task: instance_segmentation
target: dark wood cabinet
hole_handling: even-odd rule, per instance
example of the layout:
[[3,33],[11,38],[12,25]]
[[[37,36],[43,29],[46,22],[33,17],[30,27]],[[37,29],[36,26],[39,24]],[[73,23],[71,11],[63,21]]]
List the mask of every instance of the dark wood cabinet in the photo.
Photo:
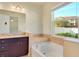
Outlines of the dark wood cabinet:
[[15,38],[12,38],[0,39],[0,57],[17,57],[21,56],[26,55],[28,54],[29,46],[29,37],[19,37]]

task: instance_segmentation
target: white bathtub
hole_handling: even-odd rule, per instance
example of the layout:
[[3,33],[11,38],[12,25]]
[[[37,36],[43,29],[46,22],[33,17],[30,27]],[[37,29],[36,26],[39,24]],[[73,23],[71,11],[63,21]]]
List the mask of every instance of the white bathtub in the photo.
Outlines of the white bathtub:
[[59,45],[55,43],[45,42],[35,42],[37,43],[33,43],[32,46],[32,56],[35,57],[63,57],[63,46]]

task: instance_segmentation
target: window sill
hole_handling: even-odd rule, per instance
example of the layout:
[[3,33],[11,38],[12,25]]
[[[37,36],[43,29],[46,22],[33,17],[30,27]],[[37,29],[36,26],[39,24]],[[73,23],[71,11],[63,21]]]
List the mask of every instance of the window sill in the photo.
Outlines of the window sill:
[[57,37],[62,38],[67,41],[70,41],[75,43],[79,43],[79,37],[78,39],[76,38],[65,37],[65,36],[53,35],[53,36]]

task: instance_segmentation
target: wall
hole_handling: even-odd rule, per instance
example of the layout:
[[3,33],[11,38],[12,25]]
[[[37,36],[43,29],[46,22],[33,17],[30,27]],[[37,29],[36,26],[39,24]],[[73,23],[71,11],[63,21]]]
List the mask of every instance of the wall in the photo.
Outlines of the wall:
[[[51,23],[52,19],[53,16],[51,17],[51,10],[52,12],[54,8],[58,7],[59,6],[65,2],[57,2],[55,3],[48,3],[43,6],[43,34],[52,34],[52,32],[53,28]],[[52,15],[53,15],[53,11],[52,13]]]
[[51,14],[52,8],[54,8],[57,4],[61,4],[59,3],[47,3],[49,4],[45,4],[43,7],[43,34],[51,34]]
[[[23,30],[22,25],[21,23],[21,27],[20,25],[21,28],[21,31],[29,32],[35,34],[41,34],[42,32],[42,11],[41,13],[42,9],[40,6],[38,6],[33,4],[27,3],[19,3],[15,2],[17,3],[11,3],[8,2],[4,3],[0,3],[0,9],[5,10],[12,11],[16,12],[23,13],[26,15],[26,20],[23,22],[26,22]],[[14,6],[19,5],[20,5],[26,9],[23,11],[17,10],[10,8],[14,5]]]
[[40,12],[31,10],[26,10],[26,32],[31,32],[33,34],[41,34],[42,32],[42,18],[41,17],[43,16],[39,16],[42,14]]

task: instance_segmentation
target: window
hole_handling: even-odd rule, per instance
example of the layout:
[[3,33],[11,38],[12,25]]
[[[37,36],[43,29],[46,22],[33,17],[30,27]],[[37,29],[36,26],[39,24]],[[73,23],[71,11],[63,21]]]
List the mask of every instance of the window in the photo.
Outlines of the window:
[[[78,24],[79,24],[79,12],[78,12],[78,9],[79,9],[79,3],[74,2],[74,3],[71,3],[59,8],[58,9],[54,10],[54,13],[52,12],[54,14],[54,18],[52,19],[52,25],[53,25],[53,34],[55,34],[55,35],[66,36],[66,37],[78,38],[79,35],[79,31],[78,31],[79,30],[79,27]],[[53,14],[52,17],[53,17]],[[54,19],[54,20],[53,20]]]

